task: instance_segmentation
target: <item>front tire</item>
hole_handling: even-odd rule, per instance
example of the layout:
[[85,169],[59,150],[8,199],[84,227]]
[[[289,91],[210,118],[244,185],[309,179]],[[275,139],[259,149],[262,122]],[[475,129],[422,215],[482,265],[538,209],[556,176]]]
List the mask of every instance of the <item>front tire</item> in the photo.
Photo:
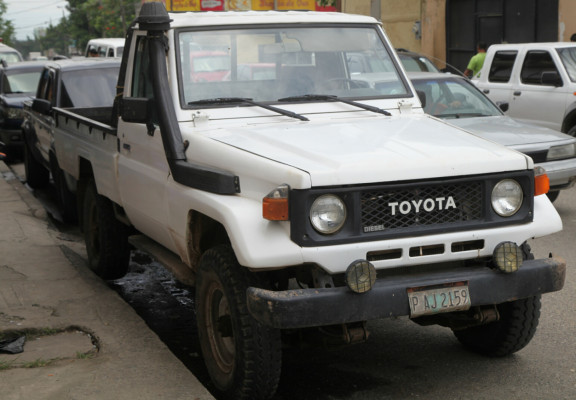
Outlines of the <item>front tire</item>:
[[560,191],[550,191],[546,194],[550,201],[553,202],[557,199],[560,193]]
[[128,227],[115,218],[112,202],[108,199],[98,194],[94,181],[90,181],[85,189],[83,208],[83,227],[89,267],[99,276],[105,280],[109,280],[121,278],[127,273],[129,265],[130,249],[128,241]]
[[75,223],[78,219],[78,209],[76,196],[73,192],[69,190],[65,180],[64,171],[60,168],[57,160],[55,157],[51,157],[51,170],[55,187],[58,206],[63,222],[68,223]]
[[274,395],[279,381],[281,365],[281,342],[279,330],[263,326],[249,315],[246,302],[246,289],[256,283],[255,275],[238,264],[232,249],[225,244],[209,250],[203,255],[199,265],[196,289],[196,300],[198,331],[201,349],[208,372],[217,390],[227,399],[269,399]]
[[[541,305],[541,295],[502,304],[496,306],[500,315],[499,320],[489,324],[453,331],[456,337],[466,348],[477,353],[493,357],[503,357],[514,353],[525,347],[532,339],[536,331],[539,321]],[[534,256],[529,244],[525,242],[521,246],[523,260],[533,260]]]
[[541,304],[540,295],[507,303],[497,305],[500,316],[500,320],[489,324],[460,330],[455,330],[454,333],[457,339],[468,349],[481,354],[493,357],[503,357],[514,353],[525,347],[532,339],[536,331],[539,320]]

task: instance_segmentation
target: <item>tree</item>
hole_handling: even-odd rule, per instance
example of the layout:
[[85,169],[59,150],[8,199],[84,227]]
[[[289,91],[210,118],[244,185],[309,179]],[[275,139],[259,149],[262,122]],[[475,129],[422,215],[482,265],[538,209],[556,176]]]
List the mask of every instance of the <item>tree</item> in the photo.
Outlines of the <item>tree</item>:
[[5,0],[0,0],[0,36],[3,42],[8,45],[12,45],[15,40],[15,30],[11,20],[6,20],[5,15],[7,10],[7,6],[4,1]]

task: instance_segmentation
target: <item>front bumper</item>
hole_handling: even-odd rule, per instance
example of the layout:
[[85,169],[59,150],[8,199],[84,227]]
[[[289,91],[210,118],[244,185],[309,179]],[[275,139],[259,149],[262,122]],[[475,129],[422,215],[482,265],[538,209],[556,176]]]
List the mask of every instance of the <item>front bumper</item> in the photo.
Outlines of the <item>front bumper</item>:
[[525,261],[517,272],[508,275],[486,267],[462,267],[454,270],[400,275],[387,279],[378,280],[372,290],[363,294],[354,293],[346,287],[340,287],[327,289],[319,288],[278,291],[273,291],[250,287],[247,292],[247,303],[250,314],[262,324],[280,329],[299,328],[347,323],[389,317],[408,316],[410,312],[407,292],[407,288],[438,285],[455,282],[467,281],[473,306],[493,305],[555,291],[562,289],[565,280],[566,262],[557,256],[552,258]]

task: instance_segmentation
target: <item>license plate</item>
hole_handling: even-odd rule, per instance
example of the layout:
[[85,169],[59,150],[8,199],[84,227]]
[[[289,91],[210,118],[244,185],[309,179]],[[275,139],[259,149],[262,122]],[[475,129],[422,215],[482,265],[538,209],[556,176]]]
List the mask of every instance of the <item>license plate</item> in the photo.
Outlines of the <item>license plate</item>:
[[431,315],[441,313],[468,310],[471,306],[471,301],[467,282],[458,282],[440,286],[412,288],[408,288],[407,291],[410,308],[410,317],[412,318],[427,315]]

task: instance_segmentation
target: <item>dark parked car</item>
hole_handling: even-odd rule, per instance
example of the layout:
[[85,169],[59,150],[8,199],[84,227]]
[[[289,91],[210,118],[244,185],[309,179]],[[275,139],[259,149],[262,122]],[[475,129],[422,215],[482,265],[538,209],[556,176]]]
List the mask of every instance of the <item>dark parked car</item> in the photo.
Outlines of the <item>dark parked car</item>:
[[23,102],[28,99],[34,96],[43,66],[45,62],[20,62],[13,64],[0,66],[0,140],[4,145],[4,151],[6,152],[8,161],[21,155],[23,143],[21,127],[23,120]]

